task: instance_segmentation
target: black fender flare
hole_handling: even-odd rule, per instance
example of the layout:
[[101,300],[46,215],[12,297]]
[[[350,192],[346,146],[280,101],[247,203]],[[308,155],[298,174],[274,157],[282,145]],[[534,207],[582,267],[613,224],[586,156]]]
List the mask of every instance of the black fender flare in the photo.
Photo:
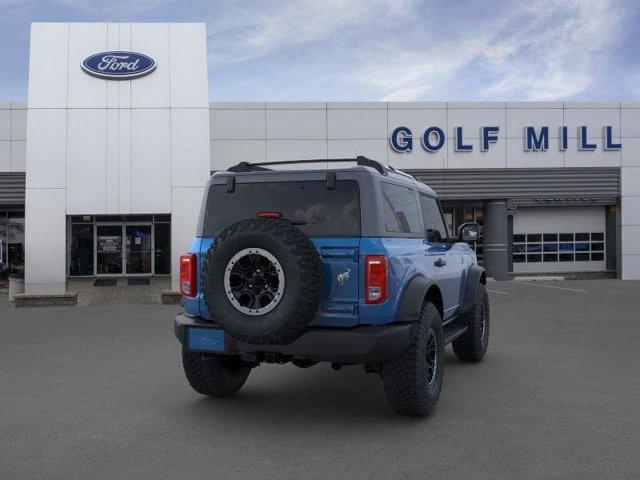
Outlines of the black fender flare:
[[464,287],[465,288],[463,300],[459,310],[459,314],[463,314],[469,311],[473,306],[478,283],[486,284],[486,273],[484,268],[477,265],[478,264],[473,264],[468,270]]
[[426,295],[429,289],[435,282],[421,275],[413,276],[404,290],[402,298],[399,304],[398,310],[395,318],[395,322],[414,323],[419,320],[421,309]]

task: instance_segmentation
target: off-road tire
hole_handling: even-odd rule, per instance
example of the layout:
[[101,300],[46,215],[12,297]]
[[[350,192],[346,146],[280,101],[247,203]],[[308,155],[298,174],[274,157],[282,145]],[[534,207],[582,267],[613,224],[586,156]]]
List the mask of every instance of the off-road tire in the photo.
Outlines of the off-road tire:
[[[303,232],[287,221],[278,219],[263,219],[259,218],[240,221],[228,227],[221,232],[206,255],[202,272],[202,289],[205,302],[214,320],[223,326],[226,332],[240,341],[253,344],[289,344],[301,335],[318,311],[323,293],[323,268],[321,259],[315,246]],[[247,315],[233,306],[224,289],[224,273],[228,263],[235,254],[246,248],[262,248],[274,256],[282,266],[285,279],[284,291],[278,304],[273,310],[261,315]]]
[[242,361],[240,357],[189,351],[183,348],[182,353],[183,367],[188,382],[193,389],[200,394],[215,397],[228,397],[234,395],[245,383],[251,371],[251,367]]
[[[406,352],[382,364],[381,373],[385,396],[392,407],[399,412],[406,415],[419,417],[428,415],[437,404],[442,384],[444,360],[444,347],[441,317],[436,307],[431,302],[425,302],[422,307],[419,322],[410,345]],[[427,350],[427,343],[431,331],[435,339],[436,363],[435,371],[431,384],[428,379]]]
[[[453,350],[458,358],[465,361],[476,362],[480,361],[484,356],[487,350],[490,333],[490,311],[488,294],[486,288],[483,284],[479,283],[476,289],[473,305],[471,310],[460,317],[459,321],[461,325],[467,326],[467,332],[452,342]],[[483,315],[484,317],[484,329],[483,326]]]

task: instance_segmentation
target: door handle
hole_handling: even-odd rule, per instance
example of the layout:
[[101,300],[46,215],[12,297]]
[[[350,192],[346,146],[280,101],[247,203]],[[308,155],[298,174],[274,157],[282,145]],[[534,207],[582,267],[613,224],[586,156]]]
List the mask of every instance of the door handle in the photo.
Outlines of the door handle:
[[447,263],[444,259],[440,258],[434,262],[434,266],[439,267],[444,267]]

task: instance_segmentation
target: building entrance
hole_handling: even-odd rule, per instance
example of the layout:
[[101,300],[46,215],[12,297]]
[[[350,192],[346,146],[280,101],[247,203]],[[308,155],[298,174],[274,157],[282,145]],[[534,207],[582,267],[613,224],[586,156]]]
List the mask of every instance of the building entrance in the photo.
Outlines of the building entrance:
[[152,246],[153,242],[152,223],[146,224],[122,225],[95,224],[96,233],[95,270],[98,275],[150,275],[153,271],[153,263]]
[[95,216],[71,217],[69,256],[69,276],[144,276],[170,273],[170,217],[162,215],[147,216],[123,216],[116,218]]

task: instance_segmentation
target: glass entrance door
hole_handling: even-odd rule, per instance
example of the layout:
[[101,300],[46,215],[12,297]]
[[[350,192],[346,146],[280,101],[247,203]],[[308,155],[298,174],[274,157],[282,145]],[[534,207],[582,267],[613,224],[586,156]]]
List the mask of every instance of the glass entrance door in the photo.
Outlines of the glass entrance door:
[[123,229],[121,225],[96,225],[96,275],[121,275],[123,272]]
[[125,234],[125,262],[126,274],[133,275],[150,275],[152,271],[153,244],[152,239],[152,226],[149,224],[145,225],[128,225],[124,226]]

